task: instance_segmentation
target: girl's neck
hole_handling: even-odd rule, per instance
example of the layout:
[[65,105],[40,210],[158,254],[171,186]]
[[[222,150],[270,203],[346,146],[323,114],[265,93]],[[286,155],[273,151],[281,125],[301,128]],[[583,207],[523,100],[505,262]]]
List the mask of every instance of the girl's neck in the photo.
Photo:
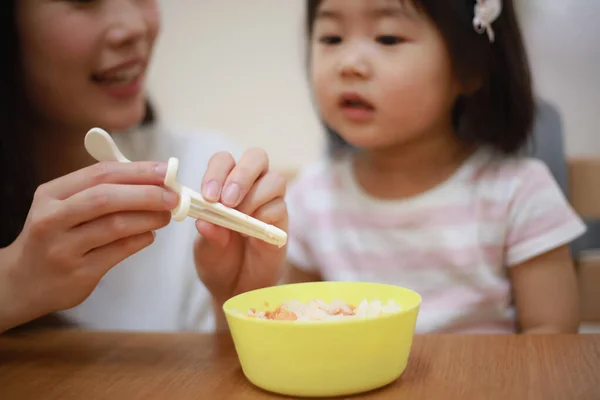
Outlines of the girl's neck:
[[384,199],[394,199],[411,197],[422,193],[440,184],[450,177],[474,151],[472,147],[467,147],[452,134],[428,136],[423,139],[393,147],[380,150],[359,153],[355,158],[354,169],[357,181],[367,193],[374,197]]

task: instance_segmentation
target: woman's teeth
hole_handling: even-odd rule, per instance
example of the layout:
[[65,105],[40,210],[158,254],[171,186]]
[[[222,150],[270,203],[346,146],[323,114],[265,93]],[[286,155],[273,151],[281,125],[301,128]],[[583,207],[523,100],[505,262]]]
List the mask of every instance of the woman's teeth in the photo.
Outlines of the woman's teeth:
[[112,73],[108,73],[100,75],[94,75],[93,78],[96,82],[103,84],[111,85],[122,84],[128,84],[134,82],[138,78],[142,71],[142,66],[136,66],[130,68],[117,71]]

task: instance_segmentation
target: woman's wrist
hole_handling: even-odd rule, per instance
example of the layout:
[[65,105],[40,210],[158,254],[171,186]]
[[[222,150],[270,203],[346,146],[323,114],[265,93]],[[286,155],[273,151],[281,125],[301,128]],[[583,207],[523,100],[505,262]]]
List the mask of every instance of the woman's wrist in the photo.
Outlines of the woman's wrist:
[[0,249],[0,334],[26,322],[33,318],[28,318],[26,310],[27,299],[19,295],[20,291],[15,281],[14,276],[15,260],[10,247]]

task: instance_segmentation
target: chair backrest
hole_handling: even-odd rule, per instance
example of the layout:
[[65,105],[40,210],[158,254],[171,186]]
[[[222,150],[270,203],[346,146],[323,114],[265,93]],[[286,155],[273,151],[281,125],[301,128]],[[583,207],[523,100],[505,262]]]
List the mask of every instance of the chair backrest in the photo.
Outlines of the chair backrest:
[[530,155],[541,160],[546,163],[554,177],[567,197],[569,194],[569,189],[567,161],[564,141],[563,126],[562,119],[558,111],[553,105],[546,101],[540,99],[537,103],[536,115],[532,135],[532,140],[528,149]]
[[[531,145],[527,149],[529,154],[545,162],[567,198],[570,198],[569,187],[569,173],[564,142],[563,123],[559,112],[553,105],[542,99],[538,99],[536,114],[536,119],[534,125]],[[572,243],[571,248],[575,256],[580,252],[584,250],[595,249],[600,249],[600,220],[584,219],[589,231],[580,238]]]

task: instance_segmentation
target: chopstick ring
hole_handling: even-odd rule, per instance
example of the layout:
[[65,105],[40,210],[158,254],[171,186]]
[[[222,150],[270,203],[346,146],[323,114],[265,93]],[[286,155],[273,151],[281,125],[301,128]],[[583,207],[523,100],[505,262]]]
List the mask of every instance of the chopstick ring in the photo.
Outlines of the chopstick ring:
[[190,189],[179,184],[176,179],[179,165],[179,160],[173,157],[169,159],[167,171],[164,181],[164,185],[179,195],[179,202],[175,209],[171,210],[172,219],[179,222],[184,220],[188,216],[191,205],[191,196]]

